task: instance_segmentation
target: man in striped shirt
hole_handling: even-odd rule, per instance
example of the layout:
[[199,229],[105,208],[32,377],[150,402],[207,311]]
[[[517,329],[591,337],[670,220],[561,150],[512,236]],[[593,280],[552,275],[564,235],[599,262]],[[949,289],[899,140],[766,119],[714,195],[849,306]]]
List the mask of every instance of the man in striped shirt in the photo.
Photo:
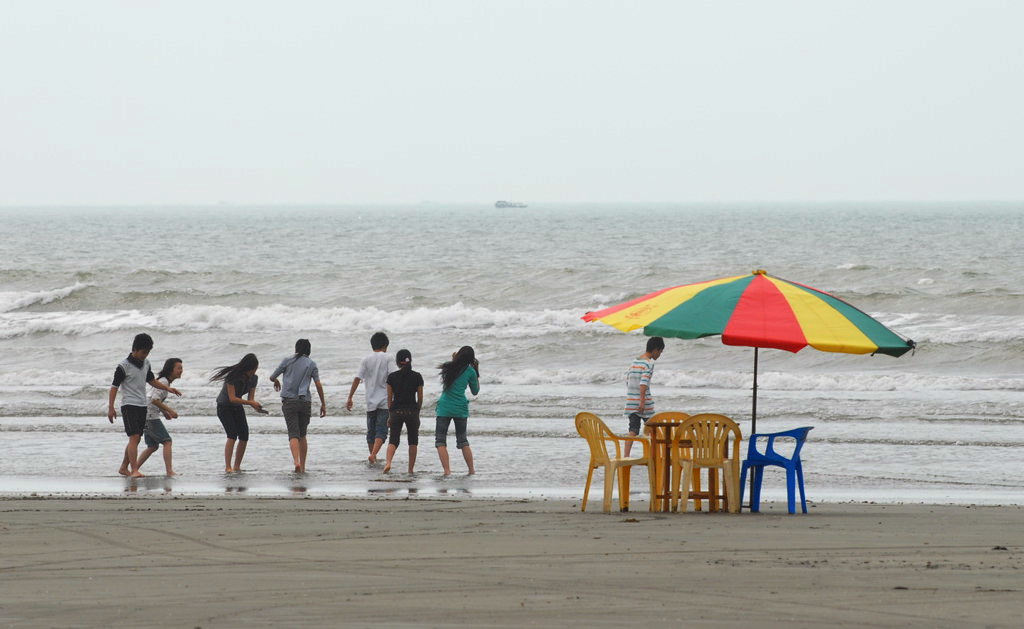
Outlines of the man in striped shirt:
[[[655,406],[650,384],[655,362],[663,353],[665,345],[663,337],[652,337],[647,340],[646,351],[635,359],[631,364],[626,375],[627,394],[624,413],[629,419],[628,431],[631,436],[639,435],[641,423],[645,423],[655,412]],[[633,442],[627,440],[624,450],[624,456],[629,456]]]

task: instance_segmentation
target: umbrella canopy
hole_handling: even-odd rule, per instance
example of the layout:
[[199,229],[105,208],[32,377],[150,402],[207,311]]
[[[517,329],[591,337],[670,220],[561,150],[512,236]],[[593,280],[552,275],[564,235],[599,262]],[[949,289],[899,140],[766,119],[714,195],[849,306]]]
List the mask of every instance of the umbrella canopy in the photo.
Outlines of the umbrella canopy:
[[719,335],[725,345],[755,347],[752,422],[752,432],[756,431],[757,370],[758,348],[773,348],[796,352],[808,346],[822,351],[861,354],[880,353],[898,357],[916,347],[912,340],[904,339],[865,313],[833,295],[804,285],[770,276],[762,269],[749,274],[664,289],[624,303],[584,315],[583,320],[601,322],[627,332],[642,328],[645,335],[691,339]]
[[668,288],[595,312],[588,312],[582,318],[586,321],[599,321],[626,332],[643,327],[645,335],[694,339],[721,334],[723,344],[761,348],[774,348],[794,352],[810,346],[821,351],[860,354],[879,353],[898,357],[915,347],[913,341],[905,340],[865,313],[833,295],[804,285],[770,276],[762,269],[750,274]]

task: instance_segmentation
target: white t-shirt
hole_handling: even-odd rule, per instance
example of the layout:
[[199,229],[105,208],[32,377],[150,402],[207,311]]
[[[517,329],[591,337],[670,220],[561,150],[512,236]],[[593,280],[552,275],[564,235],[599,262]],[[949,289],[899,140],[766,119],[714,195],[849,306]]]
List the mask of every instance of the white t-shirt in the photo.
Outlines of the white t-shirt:
[[362,360],[356,377],[364,382],[366,394],[367,411],[370,411],[387,408],[387,378],[390,373],[395,371],[399,368],[390,355],[385,352],[374,352]]
[[[165,402],[169,392],[165,390],[160,389],[150,386],[149,391],[147,409],[147,420],[163,419],[162,411],[152,403],[152,399],[157,399],[161,402]],[[168,380],[162,377],[157,380],[163,384],[169,386]]]

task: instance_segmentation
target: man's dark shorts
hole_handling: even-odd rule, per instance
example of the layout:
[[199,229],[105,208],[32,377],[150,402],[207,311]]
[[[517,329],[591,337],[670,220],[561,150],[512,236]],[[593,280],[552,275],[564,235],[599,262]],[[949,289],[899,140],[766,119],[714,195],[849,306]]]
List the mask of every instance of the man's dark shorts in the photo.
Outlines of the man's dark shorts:
[[633,413],[628,416],[629,425],[628,429],[630,433],[640,435],[641,423],[646,424],[649,418],[644,418],[637,413]]
[[297,398],[282,398],[282,410],[286,424],[289,439],[298,439],[306,437],[307,431],[311,416],[311,401]]
[[126,405],[121,405],[121,413],[125,431],[128,436],[143,435],[145,428],[147,412],[147,408],[138,406]]

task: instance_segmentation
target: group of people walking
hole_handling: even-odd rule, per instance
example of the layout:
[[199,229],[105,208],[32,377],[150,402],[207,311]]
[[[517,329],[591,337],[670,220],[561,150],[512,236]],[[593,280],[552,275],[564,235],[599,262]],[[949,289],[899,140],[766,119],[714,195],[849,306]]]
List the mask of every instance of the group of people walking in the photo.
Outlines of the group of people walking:
[[[157,375],[152,372],[148,358],[155,342],[145,332],[134,337],[131,353],[116,366],[108,398],[108,419],[112,424],[117,415],[115,404],[117,393],[121,394],[121,417],[128,440],[118,473],[140,478],[142,464],[162,446],[166,474],[173,477],[172,440],[162,420],[178,418],[177,412],[167,404],[168,394],[182,395],[172,384],[184,373],[181,358],[168,358]],[[375,464],[385,440],[388,444],[383,472],[390,473],[404,426],[409,448],[408,473],[413,473],[417,454],[424,381],[422,375],[412,369],[412,355],[408,349],[399,350],[393,363],[387,354],[389,339],[383,332],[376,332],[370,341],[373,352],[362,360],[350,388],[345,408],[352,410],[354,396],[360,384],[364,384],[367,406],[366,412],[368,463]],[[315,387],[320,402],[319,417],[326,417],[327,405],[316,362],[310,359],[311,345],[307,338],[296,341],[294,354],[284,358],[269,378],[282,399],[282,406],[295,473],[306,472],[307,432],[312,413],[311,385]],[[479,391],[479,365],[472,347],[464,345],[439,367],[443,389],[436,406],[435,444],[445,477],[451,474],[446,435],[454,422],[457,448],[461,450],[470,475],[476,473],[467,436],[469,405],[466,388],[475,396]],[[255,398],[259,362],[255,354],[247,353],[238,363],[217,368],[209,380],[223,383],[216,401],[217,415],[225,432],[224,460],[226,472],[240,472],[249,436],[245,405],[260,413],[268,413]],[[137,449],[144,438],[146,447],[140,454]]]

